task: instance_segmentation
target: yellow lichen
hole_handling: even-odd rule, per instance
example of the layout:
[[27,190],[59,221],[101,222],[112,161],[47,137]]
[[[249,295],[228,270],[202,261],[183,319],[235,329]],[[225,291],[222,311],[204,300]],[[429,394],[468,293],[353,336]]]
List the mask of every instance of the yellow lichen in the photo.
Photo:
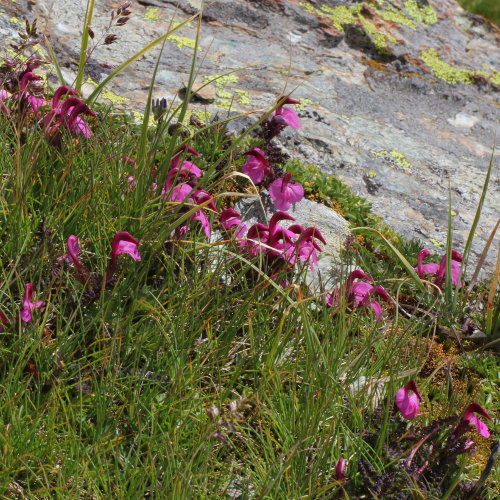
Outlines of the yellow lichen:
[[377,11],[378,13],[385,21],[404,25],[416,31],[416,26],[414,22],[406,16],[403,12],[397,11],[392,8],[390,8],[384,11]]
[[367,176],[371,179],[375,178],[377,175],[377,173],[373,171],[368,171],[367,174]]
[[[120,105],[125,103],[131,99],[124,97],[120,96],[110,90],[105,88],[100,95],[101,100],[102,99],[108,100],[116,105]],[[99,85],[89,77],[85,82],[96,87]]]
[[458,69],[441,60],[436,50],[431,48],[421,53],[421,60],[432,70],[436,77],[447,82],[447,83],[454,84],[459,83],[470,84],[474,82],[473,76],[474,72],[470,70],[462,69]]
[[148,8],[145,13],[143,17],[146,21],[154,22],[160,19],[162,17],[159,13],[159,8]]
[[416,0],[409,0],[404,2],[404,7],[410,16],[418,22],[424,24],[431,25],[437,23],[438,19],[436,11],[430,5],[424,6],[420,6]]
[[247,91],[240,89],[232,89],[233,91],[237,96],[237,102],[240,104],[246,105],[250,105],[251,104],[251,100]]
[[226,75],[208,75],[203,78],[203,83],[213,83],[216,87],[221,88],[228,84],[238,83],[239,77],[234,74],[228,74]]
[[405,171],[409,171],[411,167],[411,163],[407,160],[404,154],[399,152],[395,150],[387,151],[389,150],[376,151],[372,150],[371,152],[374,156],[384,158],[389,160],[391,159],[400,167]]
[[433,238],[429,238],[429,241],[435,246],[439,248],[440,248],[444,247],[444,243],[437,240]]
[[11,23],[24,27],[25,25],[25,23],[20,20],[19,19],[15,17],[11,17],[10,20]]
[[194,50],[196,46],[196,48],[201,51],[203,47],[197,46],[196,45],[196,41],[193,39],[186,37],[182,37],[173,35],[168,38],[168,39],[176,44],[178,48],[188,47]]
[[297,112],[303,111],[309,108],[317,103],[307,98],[300,98],[300,104],[295,105],[294,108]]
[[230,92],[224,89],[221,89],[217,91],[217,95],[219,98],[226,99],[231,99],[233,96],[234,95]]

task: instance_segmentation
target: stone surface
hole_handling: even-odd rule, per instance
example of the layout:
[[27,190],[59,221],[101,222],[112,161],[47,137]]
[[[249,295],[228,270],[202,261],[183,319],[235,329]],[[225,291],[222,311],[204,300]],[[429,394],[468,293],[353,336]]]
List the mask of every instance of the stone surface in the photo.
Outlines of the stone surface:
[[[406,237],[421,239],[430,250],[441,251],[446,239],[448,178],[451,186],[456,249],[462,249],[472,223],[495,138],[499,137],[500,31],[480,17],[464,12],[454,0],[405,1],[291,0],[228,0],[205,2],[198,55],[199,78],[242,69],[215,83],[215,101],[202,109],[225,115],[227,107],[241,111],[267,109],[283,92],[291,92],[306,104],[300,113],[303,126],[299,131],[284,131],[281,144],[292,154],[337,176],[373,203],[374,211]],[[40,29],[48,34],[69,80],[76,68],[85,2],[73,0],[1,1],[0,35],[14,38],[17,27],[15,18],[38,17]],[[95,50],[87,75],[97,82],[110,72],[98,63],[118,64],[169,28],[172,18],[179,22],[198,11],[200,0],[143,0],[132,3],[133,16],[126,26],[116,31],[121,42]],[[175,99],[187,81],[197,27],[196,22],[176,33],[162,55],[154,96]],[[126,108],[140,110],[144,105],[157,50],[142,57],[114,81],[109,90],[127,99]],[[497,152],[490,188],[473,247],[472,264],[476,261],[499,215],[500,197]],[[110,10],[120,4],[106,0],[97,2],[93,25],[96,34],[108,23]],[[491,251],[487,260],[490,271],[496,256]]]

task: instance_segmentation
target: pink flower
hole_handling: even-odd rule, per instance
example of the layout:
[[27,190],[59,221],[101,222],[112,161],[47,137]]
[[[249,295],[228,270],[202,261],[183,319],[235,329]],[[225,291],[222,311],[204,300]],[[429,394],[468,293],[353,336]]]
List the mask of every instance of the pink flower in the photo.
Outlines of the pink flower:
[[5,316],[1,310],[0,311],[0,333],[4,331],[4,329],[9,327],[10,325],[10,323],[6,316]]
[[411,380],[402,388],[397,391],[395,398],[395,403],[404,418],[408,420],[412,420],[419,414],[419,401],[424,401],[417,387],[415,382]]
[[346,468],[346,460],[342,457],[340,457],[337,462],[335,468],[335,477],[338,481],[343,482],[346,480],[345,470]]
[[[426,249],[422,249],[418,255],[417,266],[415,270],[420,278],[423,278],[428,275],[435,276],[434,283],[441,288],[445,282],[446,268],[446,255],[443,256],[439,265],[435,263],[431,263],[423,264],[423,260],[429,256],[430,252]],[[462,255],[458,252],[452,249],[451,256],[451,281],[453,286],[458,286],[460,288],[462,285],[460,279],[460,264],[462,261]]]
[[281,96],[278,101],[280,105],[272,114],[271,116],[276,117],[280,117],[286,126],[289,126],[297,129],[301,127],[299,119],[297,114],[295,110],[291,108],[285,108],[284,105],[289,104],[300,104],[300,101],[295,100],[285,96]]
[[171,190],[174,183],[180,180],[189,183],[194,186],[202,175],[202,171],[194,163],[187,161],[183,161],[182,165],[171,168],[167,174],[166,180],[163,187],[162,192],[162,199],[165,199],[167,193]]
[[285,212],[278,211],[270,218],[269,226],[259,223],[254,224],[248,231],[247,234],[248,241],[246,246],[249,251],[251,256],[257,256],[260,252],[267,253],[271,251],[269,249],[261,245],[262,242],[268,246],[272,246],[276,251],[272,253],[279,255],[285,250],[285,245],[278,242],[284,238],[290,242],[291,240],[290,233],[278,224],[281,220],[288,220],[295,221],[294,218]]
[[200,156],[200,153],[199,153],[195,150],[186,144],[182,144],[177,150],[177,151],[173,156],[171,160],[171,167],[174,168],[178,166],[182,153],[187,153],[191,154],[195,156]]
[[57,138],[61,127],[65,126],[72,132],[76,134],[81,134],[88,138],[93,136],[85,121],[79,115],[84,114],[95,116],[94,112],[84,103],[79,98],[71,96],[60,107],[59,104],[60,97],[65,94],[74,94],[74,91],[65,86],[57,90],[52,103],[52,110],[40,121],[45,131],[46,136]]
[[471,426],[474,426],[480,435],[486,438],[490,438],[490,433],[487,426],[474,414],[476,413],[491,421],[493,420],[482,406],[476,403],[472,403],[466,408],[462,417],[457,427],[454,432],[455,437],[458,437],[468,431]]
[[141,257],[138,251],[139,242],[131,235],[127,232],[123,231],[116,234],[112,242],[112,248],[111,259],[117,259],[118,255],[126,253],[135,261],[141,261]]
[[225,210],[221,214],[220,219],[220,223],[223,228],[227,231],[231,231],[235,238],[242,238],[247,231],[247,225],[241,221],[241,215],[233,209],[230,208]]
[[297,183],[290,183],[292,176],[290,173],[286,173],[284,177],[277,179],[270,184],[269,189],[269,193],[274,202],[276,209],[285,211],[289,209],[291,205],[300,201],[304,196],[304,190],[301,184]]
[[123,231],[115,234],[115,235],[112,241],[112,246],[109,264],[106,270],[106,283],[108,283],[118,267],[117,264],[118,256],[122,254],[127,254],[135,261],[141,261],[141,257],[138,251],[139,241],[127,232]]
[[259,184],[263,180],[265,176],[269,175],[271,171],[270,167],[265,157],[263,152],[258,148],[254,148],[250,150],[243,153],[243,155],[249,156],[248,160],[242,167],[242,172],[246,175],[248,175],[254,184]]
[[34,96],[26,90],[28,85],[30,81],[38,81],[42,79],[32,72],[28,71],[22,77],[19,85],[20,89],[20,95],[23,100],[28,103],[33,113],[37,113],[38,109],[44,105],[45,101],[43,98]]
[[77,272],[78,278],[84,284],[88,281],[90,274],[87,268],[80,263],[78,256],[80,252],[79,241],[75,235],[71,235],[67,241],[67,245],[68,253],[60,259],[65,261],[69,263],[72,262],[75,267]]
[[[375,287],[365,281],[373,281],[373,279],[360,270],[355,270],[349,275],[344,288],[348,305],[355,308],[368,307],[374,311],[377,322],[381,320],[382,316],[382,309],[380,303],[372,298],[376,295],[388,302],[389,297],[385,289],[381,286]],[[337,289],[332,293],[326,295],[326,304],[330,307],[338,306],[341,289]]]
[[[169,201],[180,203],[186,203],[195,205],[202,204],[208,201],[207,207],[217,212],[215,205],[213,202],[213,197],[207,192],[203,190],[199,190],[195,191],[188,183],[183,183],[174,187],[169,196]],[[201,224],[207,238],[210,238],[211,234],[210,223],[203,211],[203,208],[201,208],[190,217],[190,220],[199,221]],[[187,232],[187,226],[183,231]],[[187,210],[191,209],[189,206]]]
[[43,301],[39,301],[35,302],[32,301],[33,293],[33,285],[30,283],[26,283],[25,291],[22,303],[21,317],[22,321],[26,322],[30,322],[32,318],[32,314],[31,314],[34,309],[41,309],[44,305]]

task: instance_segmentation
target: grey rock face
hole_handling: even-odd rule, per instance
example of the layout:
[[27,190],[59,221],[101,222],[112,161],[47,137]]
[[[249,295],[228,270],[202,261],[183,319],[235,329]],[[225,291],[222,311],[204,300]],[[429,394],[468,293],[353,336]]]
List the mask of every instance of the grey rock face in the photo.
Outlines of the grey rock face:
[[[424,2],[400,0],[369,2],[322,0],[229,0],[206,2],[198,54],[200,77],[221,74],[245,67],[215,90],[215,101],[202,109],[225,115],[228,109],[246,111],[269,108],[278,96],[288,91],[305,104],[300,113],[303,127],[298,131],[285,130],[279,139],[290,154],[338,176],[356,192],[371,201],[375,212],[407,238],[417,238],[432,251],[441,251],[446,239],[448,184],[450,178],[456,249],[462,250],[477,207],[495,137],[500,137],[500,31],[480,17],[465,13],[454,0],[429,0],[427,9]],[[133,17],[118,33],[121,42],[95,51],[88,75],[97,81],[107,73],[98,63],[118,64],[166,30],[171,20],[182,21],[202,4],[199,0],[143,0],[132,3]],[[51,40],[69,78],[75,72],[85,3],[75,0],[20,0],[16,3],[3,1],[0,30],[16,29],[10,17],[39,17],[39,25]],[[179,90],[186,84],[192,57],[189,41],[195,38],[196,22],[172,39],[162,57],[155,97],[177,99]],[[147,54],[115,80],[109,89],[128,99],[127,109],[143,109],[156,53]],[[491,184],[473,246],[472,265],[478,258],[499,215],[500,189],[497,151]],[[110,10],[118,5],[108,0],[97,2],[93,25],[96,34],[108,22]],[[490,272],[495,258],[492,251],[487,261]],[[497,235],[493,248],[500,242]]]

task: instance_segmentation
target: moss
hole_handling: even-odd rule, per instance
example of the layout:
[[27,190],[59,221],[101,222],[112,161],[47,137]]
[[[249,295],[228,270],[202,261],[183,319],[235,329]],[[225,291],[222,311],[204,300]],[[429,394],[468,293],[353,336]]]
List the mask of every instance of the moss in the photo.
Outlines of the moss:
[[432,70],[436,77],[447,82],[447,83],[454,84],[459,83],[470,84],[474,82],[473,76],[474,72],[470,70],[462,69],[458,69],[441,60],[436,50],[431,48],[421,53],[421,60]]
[[414,19],[418,22],[428,25],[436,24],[438,21],[437,13],[430,5],[424,6],[419,6],[417,0],[409,0],[404,2],[404,7],[408,14]]
[[146,21],[154,22],[160,19],[162,17],[159,13],[159,8],[148,8],[145,13],[143,17]]
[[406,171],[410,171],[411,164],[406,158],[404,154],[394,150],[389,151],[385,150],[380,151],[371,151],[372,155],[386,159],[391,160],[391,159],[401,168]]

